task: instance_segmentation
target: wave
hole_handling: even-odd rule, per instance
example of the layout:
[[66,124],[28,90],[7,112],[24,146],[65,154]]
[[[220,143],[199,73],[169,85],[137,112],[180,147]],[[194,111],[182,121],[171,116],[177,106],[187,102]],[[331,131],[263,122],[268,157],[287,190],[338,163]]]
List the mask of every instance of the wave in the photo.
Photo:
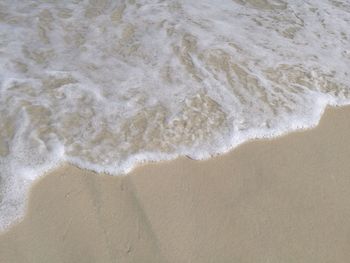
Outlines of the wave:
[[250,139],[272,137],[297,129],[312,127],[317,124],[326,106],[349,104],[350,28],[350,5],[347,1],[275,0],[219,0],[215,1],[155,0],[26,1],[3,0],[0,4],[0,212],[0,228],[4,228],[23,214],[26,194],[31,183],[46,171],[66,162],[91,170],[117,175],[129,172],[137,163],[172,159],[184,154],[194,159],[202,159],[225,152]]

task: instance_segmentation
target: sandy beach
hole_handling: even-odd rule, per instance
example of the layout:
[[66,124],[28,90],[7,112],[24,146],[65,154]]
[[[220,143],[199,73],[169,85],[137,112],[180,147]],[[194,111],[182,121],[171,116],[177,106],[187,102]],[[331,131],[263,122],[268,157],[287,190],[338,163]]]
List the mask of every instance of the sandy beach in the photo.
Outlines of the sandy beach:
[[350,257],[350,0],[222,0],[218,1],[150,0],[22,1],[0,0],[0,263],[183,263],[301,263],[349,263]]
[[204,161],[195,161],[183,158],[173,161],[155,164],[143,165],[125,177],[114,177],[96,174],[67,165],[49,174],[38,181],[32,189],[25,218],[0,236],[0,262],[4,263],[109,262],[254,262],[258,263],[305,262],[350,262],[350,256],[350,107],[327,109],[318,127],[307,131],[297,132],[272,140],[259,140],[244,144],[227,154]]

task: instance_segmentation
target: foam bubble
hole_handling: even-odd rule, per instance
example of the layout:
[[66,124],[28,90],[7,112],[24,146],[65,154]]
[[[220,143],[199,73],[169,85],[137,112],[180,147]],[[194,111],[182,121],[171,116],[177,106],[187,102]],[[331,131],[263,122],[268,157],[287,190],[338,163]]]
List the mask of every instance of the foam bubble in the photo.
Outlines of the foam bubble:
[[194,159],[202,159],[225,152],[252,138],[269,138],[297,129],[309,128],[317,124],[326,106],[349,104],[349,68],[350,6],[347,1],[275,0],[220,0],[216,1],[154,0],[115,1],[107,0],[61,1],[22,1],[4,0],[0,5],[0,229],[23,214],[27,190],[33,181],[45,172],[67,161],[83,168],[115,175],[126,174],[139,162],[167,160],[186,155]]

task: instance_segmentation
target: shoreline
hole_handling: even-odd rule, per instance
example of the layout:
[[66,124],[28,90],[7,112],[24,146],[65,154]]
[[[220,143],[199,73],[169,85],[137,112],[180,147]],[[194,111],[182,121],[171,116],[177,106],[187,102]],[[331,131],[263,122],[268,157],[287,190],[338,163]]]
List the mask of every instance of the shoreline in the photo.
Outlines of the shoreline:
[[279,262],[289,260],[293,262],[342,262],[350,259],[350,245],[346,233],[350,231],[350,224],[345,220],[350,214],[350,165],[346,157],[350,155],[350,139],[348,135],[350,128],[350,106],[327,108],[317,126],[307,130],[299,130],[274,138],[253,140],[242,144],[225,154],[201,161],[194,161],[184,157],[169,161],[140,164],[127,175],[115,177],[96,173],[65,165],[38,179],[31,188],[26,213],[23,219],[0,234],[0,262],[6,262],[53,262],[81,262],[81,258],[93,262],[182,262],[205,262],[235,260],[242,262]]

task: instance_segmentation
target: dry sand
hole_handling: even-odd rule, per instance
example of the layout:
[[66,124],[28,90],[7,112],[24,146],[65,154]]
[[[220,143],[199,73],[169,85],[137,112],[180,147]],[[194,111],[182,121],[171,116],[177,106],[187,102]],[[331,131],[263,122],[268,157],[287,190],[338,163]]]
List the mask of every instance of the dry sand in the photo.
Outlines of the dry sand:
[[317,129],[295,133],[269,141],[256,141],[245,144],[228,154],[205,161],[192,161],[184,158],[169,162],[142,166],[126,177],[112,177],[99,175],[70,166],[65,166],[39,180],[33,188],[30,196],[28,212],[23,221],[0,236],[0,263],[31,262],[35,263],[76,262],[201,262],[255,262],[259,263],[304,262],[350,262],[350,107],[328,110]]

